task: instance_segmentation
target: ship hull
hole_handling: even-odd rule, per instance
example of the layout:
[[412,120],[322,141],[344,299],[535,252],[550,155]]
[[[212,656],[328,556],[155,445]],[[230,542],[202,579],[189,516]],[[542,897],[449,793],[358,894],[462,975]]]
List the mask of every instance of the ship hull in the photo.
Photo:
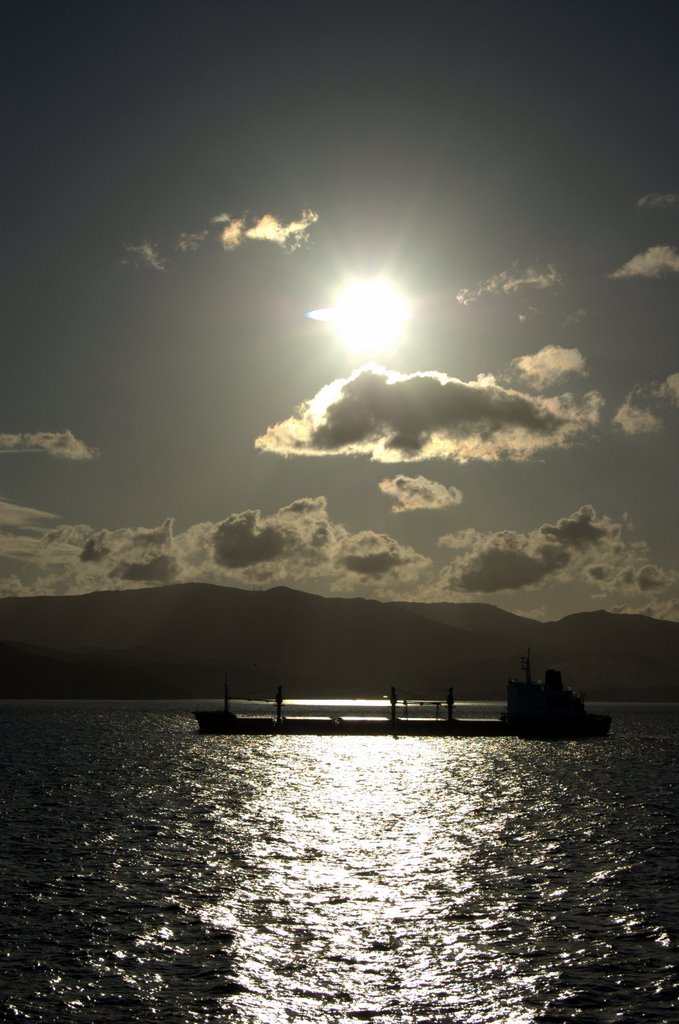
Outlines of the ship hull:
[[469,719],[437,720],[417,719],[409,720],[399,719],[393,724],[390,719],[363,719],[285,718],[278,723],[274,719],[263,717],[239,717],[219,711],[194,711],[201,733],[227,735],[292,735],[347,736],[459,737],[470,736],[497,736],[510,734],[507,723],[501,719]]
[[575,716],[567,720],[553,716],[521,716],[497,719],[410,720],[398,719],[394,725],[389,719],[284,718],[279,722],[267,717],[239,717],[219,711],[195,711],[200,733],[217,735],[342,736],[449,737],[513,736],[525,739],[569,739],[607,736],[611,722],[610,716],[587,714]]
[[509,718],[508,723],[510,733],[521,738],[555,739],[601,737],[608,735],[611,722],[610,716],[585,713],[570,717],[548,716],[530,716]]

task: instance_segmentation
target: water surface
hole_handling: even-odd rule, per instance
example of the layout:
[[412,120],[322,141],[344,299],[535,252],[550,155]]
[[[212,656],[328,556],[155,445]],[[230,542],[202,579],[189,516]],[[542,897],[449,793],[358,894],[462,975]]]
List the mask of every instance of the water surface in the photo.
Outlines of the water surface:
[[264,1022],[450,1022],[454,1024],[674,1021],[679,998],[677,877],[679,705],[612,705],[614,724],[607,740],[531,742],[514,738],[246,737],[200,736],[185,702],[5,702],[0,705],[1,766],[0,1019],[57,1024]]

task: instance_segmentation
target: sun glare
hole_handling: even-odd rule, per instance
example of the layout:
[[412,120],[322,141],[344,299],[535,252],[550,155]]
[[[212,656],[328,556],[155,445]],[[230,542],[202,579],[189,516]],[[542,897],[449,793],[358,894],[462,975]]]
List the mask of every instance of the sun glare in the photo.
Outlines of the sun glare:
[[338,334],[349,348],[363,355],[387,351],[397,342],[411,313],[402,297],[392,285],[382,280],[354,281],[342,291],[335,307],[314,310],[306,314],[310,318],[331,323]]

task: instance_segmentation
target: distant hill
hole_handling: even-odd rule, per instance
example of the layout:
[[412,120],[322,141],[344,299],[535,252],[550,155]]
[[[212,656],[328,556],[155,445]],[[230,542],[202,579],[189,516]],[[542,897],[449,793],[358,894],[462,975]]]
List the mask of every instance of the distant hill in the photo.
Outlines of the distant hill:
[[434,696],[453,684],[458,699],[503,699],[506,676],[517,673],[519,657],[530,644],[536,674],[551,665],[564,669],[566,683],[585,690],[592,699],[679,700],[679,624],[637,616],[584,613],[547,624],[508,613],[487,604],[380,602],[355,598],[324,598],[281,587],[258,592],[201,584],[183,585],[62,597],[7,598],[0,600],[0,697],[219,697],[226,668],[235,695],[269,696],[280,682],[289,696],[381,696],[393,684],[406,696]]
[[[87,659],[67,654],[0,643],[0,697],[6,699],[32,698],[37,699],[91,699],[97,697],[124,699],[188,699],[195,696],[196,677],[192,666],[190,676],[169,666],[162,666],[160,672],[153,666],[135,665],[124,660],[108,658],[105,652],[91,652]],[[216,691],[219,681],[215,672],[215,677],[207,682]]]
[[460,603],[442,602],[434,603],[412,602],[397,602],[396,606],[429,619],[476,633],[482,632],[498,636],[506,636],[518,641],[525,646],[534,642],[544,624],[538,621],[510,613],[489,604],[481,603]]

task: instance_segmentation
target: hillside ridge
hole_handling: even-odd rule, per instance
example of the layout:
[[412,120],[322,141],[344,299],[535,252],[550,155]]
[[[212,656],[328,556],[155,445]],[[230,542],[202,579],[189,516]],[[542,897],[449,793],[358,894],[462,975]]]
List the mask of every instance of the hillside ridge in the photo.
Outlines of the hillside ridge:
[[453,684],[458,699],[503,699],[505,679],[518,671],[519,658],[530,645],[536,674],[551,666],[562,668],[566,684],[586,691],[591,699],[673,700],[679,697],[679,623],[598,611],[577,613],[552,622],[540,622],[482,603],[383,602],[359,597],[322,597],[282,586],[258,591],[196,583],[65,596],[13,597],[0,599],[1,697],[71,694],[77,676],[79,688],[92,696],[116,696],[120,692],[153,695],[220,696],[224,670],[243,693],[265,694],[281,683],[290,696],[380,697],[390,684],[415,697],[441,692]]

